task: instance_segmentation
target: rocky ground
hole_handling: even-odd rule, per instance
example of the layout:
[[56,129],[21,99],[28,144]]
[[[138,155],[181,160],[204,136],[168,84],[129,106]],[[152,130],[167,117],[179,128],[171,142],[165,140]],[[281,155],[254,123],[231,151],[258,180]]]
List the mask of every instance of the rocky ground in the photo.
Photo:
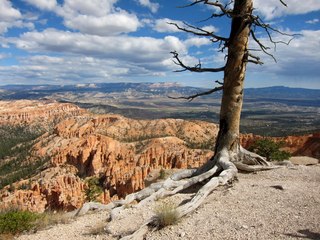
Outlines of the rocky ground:
[[[219,188],[209,195],[205,202],[196,211],[180,220],[177,224],[149,233],[145,239],[168,239],[320,239],[320,164],[309,166],[299,165],[289,168],[282,168],[270,171],[259,172],[255,174],[238,173],[238,180],[231,186]],[[104,239],[117,239],[106,232],[122,234],[127,233],[153,214],[154,206],[146,207],[138,211],[128,206],[126,210],[118,216],[117,222],[107,222],[108,212],[94,212],[77,218],[66,224],[60,224],[33,234],[20,235],[19,240],[40,240],[75,239],[79,240]],[[179,193],[169,201],[177,204],[190,198],[194,193]]]

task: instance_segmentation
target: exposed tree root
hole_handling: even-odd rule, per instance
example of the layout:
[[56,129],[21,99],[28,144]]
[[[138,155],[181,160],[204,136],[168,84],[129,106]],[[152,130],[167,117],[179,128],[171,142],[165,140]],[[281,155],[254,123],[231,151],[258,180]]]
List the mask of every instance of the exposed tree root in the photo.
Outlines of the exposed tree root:
[[[148,187],[138,192],[127,195],[125,199],[112,202],[111,204],[105,205],[94,203],[86,203],[75,215],[82,215],[92,209],[105,210],[111,210],[110,215],[110,221],[115,220],[125,207],[134,201],[138,201],[138,204],[134,205],[133,207],[138,209],[144,206],[149,205],[159,199],[174,195],[179,192],[201,182],[207,181],[197,192],[190,201],[176,208],[179,218],[180,218],[193,211],[200,206],[208,195],[216,188],[221,185],[224,185],[233,180],[237,173],[237,169],[250,172],[274,169],[281,166],[273,166],[262,157],[254,153],[248,151],[240,147],[238,153],[230,152],[226,150],[221,151],[210,161],[201,168],[197,169],[188,169],[174,174],[163,182],[155,183],[152,184]],[[156,228],[157,224],[154,217],[151,217],[137,230],[130,235],[124,237],[121,239],[143,239],[146,234],[152,229]]]

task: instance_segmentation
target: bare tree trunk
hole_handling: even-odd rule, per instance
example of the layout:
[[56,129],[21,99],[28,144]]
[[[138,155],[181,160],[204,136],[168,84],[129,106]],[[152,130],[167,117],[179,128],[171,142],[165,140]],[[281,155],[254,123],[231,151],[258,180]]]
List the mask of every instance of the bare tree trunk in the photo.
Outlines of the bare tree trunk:
[[[235,0],[232,15],[231,33],[226,43],[228,50],[227,62],[224,71],[223,93],[220,114],[220,127],[215,147],[215,154],[213,158],[201,167],[197,169],[187,169],[181,172],[174,174],[163,182],[151,184],[150,186],[138,192],[128,195],[125,199],[113,202],[104,208],[112,209],[110,215],[111,219],[116,219],[120,212],[125,211],[125,205],[135,200],[140,201],[136,206],[137,211],[142,207],[147,205],[161,198],[171,196],[197,183],[201,182],[205,183],[189,202],[183,204],[176,208],[179,218],[195,210],[214,189],[220,185],[224,185],[233,180],[237,173],[237,168],[246,171],[254,171],[267,170],[275,168],[267,163],[264,158],[256,154],[249,152],[241,147],[239,141],[239,134],[240,118],[243,100],[243,90],[246,67],[248,60],[248,42],[252,20],[253,0]],[[124,237],[123,239],[143,239],[148,231],[156,226],[157,219],[154,216],[148,220],[134,232],[130,235]],[[199,69],[186,67],[179,59],[178,54],[174,53],[174,56],[180,66],[187,70],[199,71]],[[226,11],[218,1],[210,3],[217,6]],[[97,205],[88,205],[86,209],[95,208]],[[216,91],[216,88],[211,91],[203,93],[203,95]],[[196,94],[188,99],[202,95],[200,94]],[[256,164],[260,166],[248,166]]]
[[220,114],[220,127],[215,149],[216,154],[220,152],[222,149],[226,149],[230,152],[236,154],[240,152],[239,137],[239,133],[240,117],[243,100],[243,86],[248,56],[248,43],[250,31],[250,23],[249,19],[252,13],[253,5],[252,0],[237,0],[234,4],[234,14],[238,14],[238,17],[233,18],[231,28],[230,38],[227,44],[228,49],[228,53],[226,67],[224,73],[224,80],[223,93]]

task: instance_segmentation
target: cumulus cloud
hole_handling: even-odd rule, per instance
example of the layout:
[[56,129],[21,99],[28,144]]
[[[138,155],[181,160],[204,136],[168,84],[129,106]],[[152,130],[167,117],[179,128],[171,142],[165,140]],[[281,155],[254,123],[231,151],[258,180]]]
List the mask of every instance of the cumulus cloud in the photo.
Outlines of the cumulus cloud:
[[83,33],[98,35],[102,36],[115,35],[123,33],[135,32],[141,24],[138,19],[137,16],[119,8],[114,7],[118,0],[92,0],[88,1],[78,0],[64,0],[63,4],[58,4],[56,0],[24,0],[25,2],[38,8],[41,10],[46,10],[54,12],[63,18],[65,26],[73,30],[77,30]]
[[60,57],[54,57],[46,55],[36,55],[25,59],[25,57],[18,59],[19,63],[18,65],[8,66],[0,66],[0,78],[3,83],[10,83],[14,78],[16,83],[31,84],[30,80],[32,79],[32,83],[40,83],[67,84],[95,82],[118,81],[125,81],[130,78],[134,77],[155,76],[164,76],[169,67],[164,62],[152,63],[146,66],[144,65],[135,64],[117,59],[106,59],[84,56],[76,56],[71,54]]
[[29,4],[34,6],[42,10],[54,10],[54,9],[57,5],[57,4],[56,0],[23,0]]
[[6,0],[2,0],[1,2],[0,0],[0,10],[1,8],[0,15],[0,34],[1,34],[5,33],[8,29],[15,26],[18,27],[23,25],[21,20],[22,16],[19,10],[18,10],[14,8],[13,7],[10,1]]
[[211,25],[206,26],[202,27],[202,29],[207,31],[210,32],[215,33],[219,31],[220,30],[216,27]]
[[[157,19],[154,23],[153,28],[155,31],[164,33],[167,32],[169,33],[182,32],[182,31],[178,29],[175,25],[169,23],[174,23],[178,25],[178,26],[185,27],[185,25],[182,21],[174,20],[167,18],[163,18],[161,19]],[[219,31],[219,29],[214,26],[210,25],[201,27],[203,30],[210,32],[214,32],[215,33]],[[187,26],[186,28],[188,28]]]
[[204,45],[208,45],[212,43],[208,38],[200,37],[191,37],[193,38],[189,38],[186,40],[184,42],[187,47],[196,46],[196,47],[200,47]]
[[12,7],[12,5],[10,1],[6,0],[1,0],[0,3],[0,10],[1,8],[0,15],[0,21],[3,22],[8,22],[16,20],[21,18],[22,17],[20,11]]
[[286,15],[292,15],[303,14],[315,11],[319,11],[320,9],[320,1],[318,0],[304,0],[302,4],[301,1],[297,0],[293,0],[287,1],[287,7],[283,6],[279,0],[267,0],[269,1],[261,0],[257,0],[253,3],[257,13],[263,16],[266,20],[270,20],[279,17]]
[[[304,30],[299,32],[300,35],[292,40],[289,45],[282,44],[278,44],[275,52],[271,52],[277,60],[277,64],[270,58],[262,53],[260,57],[265,64],[261,67],[251,67],[252,71],[263,72],[278,76],[286,76],[299,77],[302,79],[306,77],[318,77],[319,72],[318,67],[320,64],[320,55],[318,54],[318,50],[320,47],[320,30],[314,31],[308,30]],[[278,35],[280,36],[275,36],[275,40],[283,40],[284,36]],[[269,43],[267,38],[263,39],[260,40],[266,44]]]
[[184,25],[182,21],[173,20],[168,18],[161,18],[163,19],[158,19],[156,20],[153,28],[155,31],[164,33],[166,32],[170,33],[179,32],[182,30],[180,30],[175,26],[168,23],[175,23],[181,26],[183,26]]
[[[34,28],[34,24],[32,22],[26,21],[20,12],[20,11],[14,8],[9,1],[5,0],[1,0],[3,1],[0,1],[0,10],[1,8],[0,15],[0,34],[7,32],[9,28],[14,28],[12,27],[21,28],[25,28],[32,29]],[[3,45],[2,42],[1,45]]]
[[0,66],[0,77],[2,81],[10,83],[11,79],[15,79],[15,83],[19,83],[30,84],[30,79],[32,79],[33,83],[52,83],[57,84],[61,83],[64,84],[68,83],[69,84],[83,82],[97,82],[114,80],[130,73],[131,66],[127,65],[120,65],[119,62],[114,60],[98,59],[90,57],[81,57],[69,55],[63,57],[63,58],[44,55],[36,55],[31,57],[18,59],[19,61],[19,65],[7,66]]
[[159,39],[148,37],[111,36],[100,36],[71,32],[66,32],[53,29],[47,29],[42,32],[29,32],[22,34],[20,38],[12,39],[12,42],[16,44],[17,47],[28,51],[49,51],[67,53],[74,53],[105,58],[125,58],[134,62],[139,61],[148,62],[168,55],[170,51],[175,50],[182,52],[186,52],[185,45],[176,37],[172,36],[168,36],[163,39]]
[[160,6],[158,3],[153,3],[149,1],[151,0],[138,0],[138,1],[141,5],[150,9],[152,13],[156,13],[158,10]]
[[[11,38],[10,43],[21,49],[25,50],[29,52],[47,54],[52,52],[64,54],[66,59],[75,55],[81,58],[92,59],[92,61],[85,61],[84,63],[91,65],[91,68],[86,70],[93,72],[100,72],[100,69],[104,69],[104,75],[112,78],[112,76],[124,76],[129,77],[146,75],[153,76],[151,75],[162,76],[167,72],[172,70],[173,64],[171,60],[172,56],[169,52],[175,50],[185,57],[187,56],[187,47],[184,42],[173,36],[167,36],[162,39],[158,39],[149,37],[110,36],[101,36],[70,32],[59,31],[55,29],[47,29],[42,32],[29,32],[25,33],[18,38]],[[62,64],[59,59],[39,57],[31,60],[39,60],[39,65],[43,62],[53,64],[60,63],[65,75],[76,74],[76,70],[69,71],[65,62]],[[53,71],[49,66],[46,70],[39,70],[40,72]],[[79,75],[84,76],[82,69],[87,68],[81,67]],[[73,64],[77,65],[75,60],[70,66]],[[171,67],[166,63],[171,62]],[[102,64],[109,64],[107,67]],[[35,72],[34,68],[31,72]],[[58,78],[62,78],[61,74]],[[58,67],[52,69],[59,69]],[[112,70],[105,70],[110,68]],[[95,79],[97,81],[98,75]]]
[[126,12],[128,11],[113,7],[117,0],[93,0],[89,1],[77,0],[65,0],[64,4],[56,8],[56,13],[64,18],[64,23],[68,28],[78,30],[82,33],[104,36],[115,35],[123,33],[127,33],[136,31],[141,24],[140,23],[136,15]]

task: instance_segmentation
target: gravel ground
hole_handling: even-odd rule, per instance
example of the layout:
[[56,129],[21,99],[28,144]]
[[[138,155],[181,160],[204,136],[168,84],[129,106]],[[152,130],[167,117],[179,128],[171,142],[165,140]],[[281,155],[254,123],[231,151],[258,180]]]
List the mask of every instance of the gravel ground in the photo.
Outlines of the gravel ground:
[[[259,172],[255,174],[238,174],[239,181],[228,187],[220,187],[207,197],[206,201],[196,211],[180,220],[178,224],[148,234],[146,239],[150,240],[167,239],[257,239],[320,239],[320,164],[311,166],[296,166],[292,168],[283,168],[270,171]],[[22,235],[17,239],[24,240],[65,240],[117,239],[107,235],[102,228],[107,228],[110,232],[121,234],[129,232],[152,215],[153,205],[137,211],[129,207],[119,216],[117,221],[107,224],[108,212],[93,213],[80,217],[68,224],[60,224],[34,234]],[[179,194],[170,200],[177,203],[190,198],[192,193]]]

